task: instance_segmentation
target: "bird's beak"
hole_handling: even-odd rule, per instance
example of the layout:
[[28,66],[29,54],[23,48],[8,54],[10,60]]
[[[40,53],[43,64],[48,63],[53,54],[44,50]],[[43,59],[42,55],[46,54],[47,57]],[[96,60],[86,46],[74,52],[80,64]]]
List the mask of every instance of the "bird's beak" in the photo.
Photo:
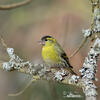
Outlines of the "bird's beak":
[[37,42],[41,45],[45,45],[45,42],[44,42],[40,40],[40,41]]

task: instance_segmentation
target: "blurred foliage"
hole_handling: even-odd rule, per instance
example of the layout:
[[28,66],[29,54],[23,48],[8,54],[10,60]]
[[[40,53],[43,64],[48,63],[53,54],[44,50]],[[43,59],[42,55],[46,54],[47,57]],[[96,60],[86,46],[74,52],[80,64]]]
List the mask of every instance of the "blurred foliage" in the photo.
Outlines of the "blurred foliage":
[[[85,98],[84,94],[81,89],[71,85],[67,85],[59,84],[57,83],[53,84],[55,88],[56,89],[52,91],[51,88],[50,83],[43,81],[38,81],[40,82],[33,83],[22,95],[15,97],[9,97],[9,100],[18,100],[22,99],[27,100],[85,100]],[[75,95],[79,95],[82,97],[68,97],[66,96],[70,94],[71,93]],[[53,93],[57,95],[55,96],[50,92],[54,92]]]

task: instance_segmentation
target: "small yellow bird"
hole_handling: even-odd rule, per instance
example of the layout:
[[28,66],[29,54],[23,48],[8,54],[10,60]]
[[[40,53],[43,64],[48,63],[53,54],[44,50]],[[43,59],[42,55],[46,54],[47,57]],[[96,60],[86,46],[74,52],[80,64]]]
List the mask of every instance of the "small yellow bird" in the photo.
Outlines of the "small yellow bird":
[[56,67],[67,68],[65,69],[71,73],[71,74],[75,74],[76,76],[76,73],[71,69],[74,68],[70,65],[69,60],[66,54],[60,45],[56,40],[57,39],[55,39],[51,36],[46,36],[42,37],[40,42],[42,45],[42,56],[45,63],[50,66],[58,66]]

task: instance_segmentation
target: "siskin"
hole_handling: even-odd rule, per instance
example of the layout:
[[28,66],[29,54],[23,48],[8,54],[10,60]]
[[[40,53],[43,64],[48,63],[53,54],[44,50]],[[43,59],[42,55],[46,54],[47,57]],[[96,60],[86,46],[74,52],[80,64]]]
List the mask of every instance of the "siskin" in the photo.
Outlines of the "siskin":
[[55,39],[51,36],[46,36],[42,37],[40,42],[42,45],[42,56],[45,63],[50,66],[56,66],[62,68],[67,68],[65,69],[71,73],[71,74],[75,74],[76,76],[76,73],[71,69],[74,68],[70,65],[69,60],[66,54],[60,45],[56,40],[57,39]]

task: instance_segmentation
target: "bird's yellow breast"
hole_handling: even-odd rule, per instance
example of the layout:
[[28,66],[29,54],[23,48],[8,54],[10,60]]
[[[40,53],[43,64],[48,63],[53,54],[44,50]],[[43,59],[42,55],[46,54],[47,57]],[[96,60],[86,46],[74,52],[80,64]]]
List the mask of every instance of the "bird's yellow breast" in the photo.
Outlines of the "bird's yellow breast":
[[43,59],[46,63],[57,64],[60,62],[60,58],[58,53],[54,45],[50,45],[52,46],[44,46],[42,49],[42,55]]

